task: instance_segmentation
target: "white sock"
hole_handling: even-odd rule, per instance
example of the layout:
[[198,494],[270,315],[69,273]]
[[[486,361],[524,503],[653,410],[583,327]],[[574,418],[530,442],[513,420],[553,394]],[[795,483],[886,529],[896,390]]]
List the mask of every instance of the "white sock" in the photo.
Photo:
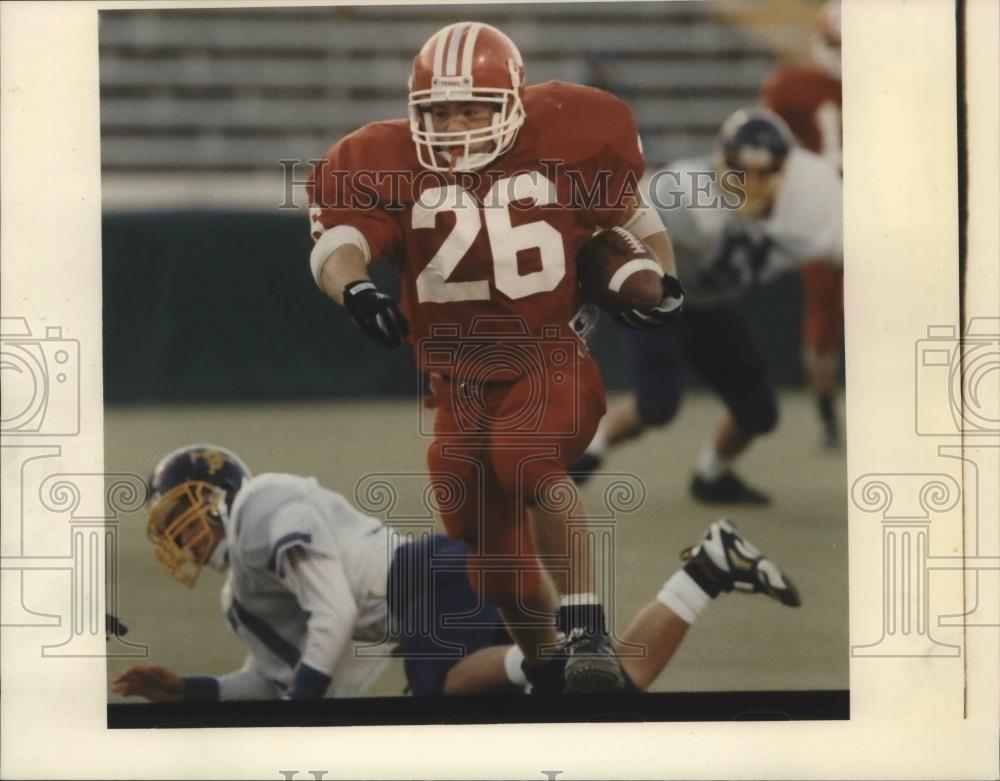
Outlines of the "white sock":
[[703,590],[697,584],[682,568],[676,572],[663,586],[657,595],[656,600],[670,609],[689,625],[694,623],[700,613],[711,602],[711,597]]
[[560,596],[560,606],[569,606],[589,604],[601,604],[596,594],[591,592],[567,594]]
[[713,481],[721,477],[728,467],[728,461],[719,456],[713,443],[707,443],[703,448],[700,455],[697,467],[697,474],[704,479],[709,481]]
[[586,449],[586,453],[596,457],[601,458],[605,455],[608,447],[607,435],[599,428],[591,442]]
[[528,684],[521,665],[525,655],[517,645],[512,645],[505,654],[504,659],[504,667],[506,675],[509,681],[516,686],[523,687]]

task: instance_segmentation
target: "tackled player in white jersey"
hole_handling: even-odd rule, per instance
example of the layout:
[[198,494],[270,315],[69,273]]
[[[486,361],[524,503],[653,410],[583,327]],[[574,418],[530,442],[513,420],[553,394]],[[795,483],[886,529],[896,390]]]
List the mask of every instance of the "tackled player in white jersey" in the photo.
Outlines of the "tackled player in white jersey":
[[[181,675],[157,665],[133,665],[112,682],[113,693],[164,702],[362,696],[382,671],[390,654],[403,658],[409,692],[416,695],[465,694],[497,690],[520,691],[527,684],[521,651],[508,635],[496,607],[482,602],[473,591],[462,567],[469,548],[440,534],[404,542],[385,524],[354,509],[342,496],[321,487],[314,479],[285,474],[251,475],[237,455],[214,445],[191,445],[170,453],[159,462],[152,475],[148,530],[159,563],[176,579],[191,587],[205,565],[228,571],[222,607],[248,653],[242,669],[221,676]],[[655,598],[640,610],[622,637],[622,643],[645,650],[621,660],[632,690],[646,688],[664,668],[699,614],[722,591],[762,592],[791,607],[801,603],[795,585],[726,520],[714,522],[701,542],[684,553],[687,562],[665,582]],[[369,652],[383,640],[385,653]],[[555,691],[534,690],[536,694],[559,694]]]
[[277,697],[354,696],[362,694],[385,667],[385,658],[359,658],[347,651],[355,640],[375,643],[386,636],[386,572],[395,538],[381,521],[359,513],[341,496],[323,488],[313,479],[284,474],[266,474],[253,477],[243,462],[229,450],[209,445],[192,445],[170,453],[156,466],[151,477],[148,528],[158,563],[179,581],[191,587],[205,564],[229,572],[222,594],[223,611],[248,652],[243,669],[218,678],[196,677],[184,681],[187,699],[268,699]]

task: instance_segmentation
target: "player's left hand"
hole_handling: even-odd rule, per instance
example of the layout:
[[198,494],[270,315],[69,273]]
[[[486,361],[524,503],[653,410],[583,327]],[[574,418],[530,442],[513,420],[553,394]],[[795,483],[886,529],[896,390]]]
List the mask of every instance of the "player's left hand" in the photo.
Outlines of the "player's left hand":
[[663,297],[659,305],[651,309],[633,309],[618,313],[614,316],[625,325],[635,328],[646,328],[658,326],[677,318],[682,311],[684,299],[684,290],[679,280],[672,276],[666,274],[662,277]]
[[112,693],[122,696],[140,696],[154,702],[178,702],[183,698],[184,682],[180,676],[166,668],[157,666],[134,665],[125,670],[115,678],[111,685]]
[[343,303],[360,329],[365,335],[375,339],[387,347],[398,347],[409,333],[409,326],[396,301],[391,297],[383,293],[369,280],[360,280],[348,284],[344,289]]

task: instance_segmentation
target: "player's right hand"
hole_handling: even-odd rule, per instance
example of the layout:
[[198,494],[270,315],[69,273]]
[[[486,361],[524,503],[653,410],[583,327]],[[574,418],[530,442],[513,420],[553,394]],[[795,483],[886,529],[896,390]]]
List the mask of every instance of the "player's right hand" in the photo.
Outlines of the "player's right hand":
[[136,665],[130,667],[118,675],[111,684],[112,693],[122,696],[140,696],[154,702],[178,702],[183,698],[184,682],[182,678],[165,667]]
[[400,345],[409,332],[409,326],[396,301],[382,292],[370,280],[360,280],[347,284],[344,289],[343,302],[359,328],[365,335],[377,340],[386,347],[395,347]]
[[653,309],[647,310],[633,309],[617,313],[614,317],[624,324],[633,328],[641,328],[656,327],[676,319],[681,313],[683,307],[685,291],[678,278],[665,274],[661,280],[663,291],[663,296],[659,305]]

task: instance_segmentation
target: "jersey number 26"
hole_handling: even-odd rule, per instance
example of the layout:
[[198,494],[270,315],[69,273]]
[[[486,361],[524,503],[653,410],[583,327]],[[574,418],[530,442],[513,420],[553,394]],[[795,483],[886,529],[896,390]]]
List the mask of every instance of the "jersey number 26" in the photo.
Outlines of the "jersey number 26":
[[[562,235],[543,219],[513,227],[508,206],[514,201],[533,200],[539,207],[555,202],[555,185],[539,173],[522,173],[512,177],[496,181],[486,199],[487,206],[481,208],[473,195],[454,184],[426,189],[412,208],[412,229],[434,229],[437,214],[450,211],[455,215],[455,226],[416,279],[417,298],[423,303],[437,303],[490,300],[490,280],[448,281],[482,229],[484,220],[493,262],[493,276],[496,289],[513,300],[554,289],[565,274],[565,254]],[[519,274],[517,252],[537,248],[541,259],[541,268],[526,274]]]

